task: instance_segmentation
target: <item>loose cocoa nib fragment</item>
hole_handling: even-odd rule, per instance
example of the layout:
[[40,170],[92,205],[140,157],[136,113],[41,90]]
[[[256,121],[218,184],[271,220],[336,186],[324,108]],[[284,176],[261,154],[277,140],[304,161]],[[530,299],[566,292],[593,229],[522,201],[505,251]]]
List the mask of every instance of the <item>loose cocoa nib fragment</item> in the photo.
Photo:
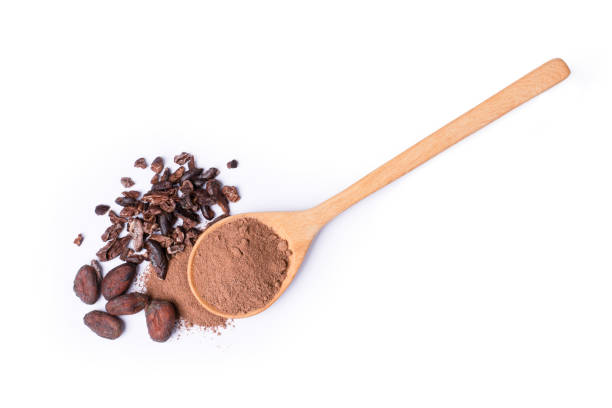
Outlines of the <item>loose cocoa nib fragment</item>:
[[82,234],[78,234],[74,241],[73,241],[75,245],[80,246],[81,246],[82,242],[83,242],[84,238]]
[[104,215],[110,208],[110,206],[102,204],[95,206],[95,214],[98,215]]
[[161,173],[164,167],[164,162],[163,158],[158,156],[154,160],[151,164],[150,166],[151,170],[155,172],[157,174]]
[[166,254],[166,252],[158,242],[149,240],[144,243],[149,254],[150,260],[152,265],[155,269],[156,273],[161,280],[165,279],[168,267],[168,260]]
[[236,202],[240,200],[240,196],[236,187],[234,186],[223,186],[222,191],[223,195],[231,202]]
[[141,194],[139,191],[133,190],[129,190],[131,191],[123,191],[122,194],[124,197],[134,199],[139,199]]
[[127,177],[122,177],[121,180],[121,184],[126,188],[132,187],[135,183],[134,182],[131,178]]
[[147,163],[145,158],[138,158],[134,163],[134,167],[144,169],[148,168],[147,167]]
[[234,160],[229,161],[227,164],[227,168],[230,169],[237,168],[238,166],[238,161],[234,159]]
[[127,219],[118,216],[115,212],[111,210],[109,213],[109,217],[111,221],[112,224],[125,224],[127,221]]
[[183,152],[181,154],[174,156],[174,162],[177,164],[182,166],[183,165],[189,162],[189,160],[193,158],[193,155],[189,153]]

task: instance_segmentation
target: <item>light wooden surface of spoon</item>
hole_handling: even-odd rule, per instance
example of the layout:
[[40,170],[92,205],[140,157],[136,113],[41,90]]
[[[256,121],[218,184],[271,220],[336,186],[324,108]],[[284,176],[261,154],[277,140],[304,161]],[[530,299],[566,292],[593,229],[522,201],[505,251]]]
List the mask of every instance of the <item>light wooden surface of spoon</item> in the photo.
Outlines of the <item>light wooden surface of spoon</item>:
[[[336,216],[354,204],[407,173],[451,146],[522,104],[565,79],[571,72],[562,59],[554,59],[537,68],[472,109],[425,138],[330,199],[313,208],[304,211],[247,213],[228,217],[212,225],[198,238],[191,252],[188,264],[188,280],[192,292],[203,306],[212,313],[229,318],[242,318],[252,316],[265,310],[279,298],[293,280],[313,239],[321,228]],[[226,313],[210,304],[198,293],[193,282],[193,260],[198,248],[207,235],[226,223],[235,221],[241,218],[254,218],[270,227],[282,238],[288,241],[292,254],[289,259],[287,275],[276,295],[265,306],[240,315]]]

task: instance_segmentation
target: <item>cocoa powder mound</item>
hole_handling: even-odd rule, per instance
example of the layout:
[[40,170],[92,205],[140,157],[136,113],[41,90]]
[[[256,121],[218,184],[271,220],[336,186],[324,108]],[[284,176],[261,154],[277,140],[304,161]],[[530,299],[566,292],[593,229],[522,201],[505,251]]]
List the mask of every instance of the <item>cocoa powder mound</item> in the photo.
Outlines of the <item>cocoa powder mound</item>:
[[190,252],[192,248],[189,246],[182,252],[176,255],[170,260],[165,280],[160,279],[152,268],[147,268],[143,278],[143,282],[146,292],[151,298],[159,300],[165,300],[174,304],[176,308],[184,326],[189,327],[195,325],[210,329],[225,328],[227,323],[227,319],[213,314],[207,311],[198,301],[191,292],[187,278],[187,266]]
[[193,267],[193,283],[198,293],[208,302],[223,312],[234,314],[242,314],[266,305],[279,290],[286,275],[290,252],[286,241],[280,238],[274,231],[264,224],[252,218],[243,218],[236,221],[227,223],[207,235],[196,250]]

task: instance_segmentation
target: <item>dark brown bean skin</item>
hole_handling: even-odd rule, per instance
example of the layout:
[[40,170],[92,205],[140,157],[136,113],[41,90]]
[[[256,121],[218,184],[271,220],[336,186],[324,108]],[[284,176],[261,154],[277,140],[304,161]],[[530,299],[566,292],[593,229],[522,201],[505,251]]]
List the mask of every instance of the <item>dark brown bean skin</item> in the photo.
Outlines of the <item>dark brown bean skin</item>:
[[85,315],[83,320],[86,326],[99,336],[108,339],[116,339],[121,335],[124,329],[124,323],[117,317],[101,311],[91,311]]
[[113,315],[129,315],[137,313],[144,309],[149,301],[149,297],[145,294],[135,292],[135,293],[124,294],[114,298],[107,302],[105,308],[107,312]]
[[83,265],[79,270],[75,278],[73,288],[76,295],[86,304],[93,304],[100,298],[100,275],[96,270],[96,269],[89,265]]
[[165,342],[171,335],[176,321],[177,315],[173,304],[166,301],[153,300],[146,308],[146,321],[149,334],[152,339],[157,342]]
[[102,294],[107,301],[122,294],[128,289],[135,275],[136,269],[136,265],[129,263],[125,263],[114,268],[108,272],[102,281],[101,286]]

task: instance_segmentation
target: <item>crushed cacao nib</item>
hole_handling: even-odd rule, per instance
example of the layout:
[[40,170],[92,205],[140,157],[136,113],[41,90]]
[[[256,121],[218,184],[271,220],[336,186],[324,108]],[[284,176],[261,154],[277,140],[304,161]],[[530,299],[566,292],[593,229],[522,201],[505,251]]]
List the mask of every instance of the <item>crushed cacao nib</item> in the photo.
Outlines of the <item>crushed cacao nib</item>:
[[75,245],[80,246],[81,246],[82,243],[84,239],[83,235],[79,233],[75,239],[73,241]]
[[163,173],[160,177],[160,182],[166,182],[168,179],[171,173],[171,171],[169,168],[165,168],[164,172]]
[[193,158],[193,155],[189,153],[183,152],[181,154],[174,156],[174,162],[177,164],[182,166],[182,165],[186,164],[189,160]]
[[168,181],[160,181],[160,182],[153,185],[151,190],[154,191],[161,191],[168,190],[172,188],[172,182]]
[[123,230],[124,226],[124,224],[118,223],[117,224],[113,224],[107,228],[100,238],[105,242],[116,239],[120,235]]
[[95,206],[95,214],[98,215],[104,215],[110,208],[110,206],[102,204]]
[[139,202],[138,200],[130,197],[124,197],[118,197],[115,199],[115,203],[123,207],[131,206],[136,207],[138,206]]
[[150,260],[152,265],[155,269],[156,273],[161,280],[165,279],[168,267],[168,260],[166,254],[166,252],[161,245],[157,242],[152,240],[148,240],[145,244],[147,250],[149,254]]
[[229,161],[227,164],[227,168],[230,169],[237,168],[238,166],[238,161],[234,159],[234,160]]
[[203,172],[199,178],[205,180],[209,180],[214,178],[218,176],[220,172],[219,171],[217,168],[212,167],[210,168],[204,172]]
[[155,184],[159,182],[160,178],[160,175],[159,174],[155,174],[151,179],[150,182],[151,184]]
[[147,242],[152,240],[157,242],[163,247],[167,247],[171,245],[172,243],[172,238],[168,236],[160,234],[151,234],[148,238]]
[[220,183],[216,180],[211,180],[206,183],[206,190],[209,195],[216,198],[219,194],[220,190]]
[[92,259],[90,263],[90,266],[92,266],[98,275],[101,280],[102,277],[102,268],[100,263],[96,259]]
[[237,188],[234,186],[226,186],[222,187],[222,192],[225,197],[231,202],[236,202],[240,200],[240,197]]
[[138,252],[142,250],[144,242],[144,229],[143,225],[142,220],[138,218],[134,218],[129,222],[128,226],[128,230],[132,238],[133,242],[134,251]]
[[109,217],[111,221],[111,223],[116,224],[125,224],[127,221],[127,219],[118,216],[115,212],[111,210],[109,213]]
[[202,205],[201,210],[202,213],[204,218],[209,221],[213,219],[215,216],[215,212],[212,210],[210,206],[206,205]]
[[124,197],[134,199],[139,199],[141,194],[139,191],[133,190],[129,190],[131,191],[123,191],[122,194]]
[[122,183],[123,187],[128,188],[132,187],[135,183],[134,182],[131,178],[127,177],[122,177],[121,180],[121,185]]
[[184,175],[185,169],[184,167],[179,167],[175,172],[170,175],[168,179],[171,183],[175,183],[179,180],[180,180],[183,175]]
[[157,174],[161,173],[164,167],[164,162],[163,158],[158,156],[153,161],[150,166],[151,170],[155,172]]
[[138,158],[134,163],[134,167],[144,169],[146,169],[147,165],[146,159],[144,158]]
[[189,180],[185,180],[181,185],[180,189],[178,190],[184,194],[188,194],[194,191],[194,184]]
[[120,215],[120,216],[124,218],[128,218],[134,216],[139,213],[139,212],[138,208],[131,206],[129,207],[125,207],[121,210]]

